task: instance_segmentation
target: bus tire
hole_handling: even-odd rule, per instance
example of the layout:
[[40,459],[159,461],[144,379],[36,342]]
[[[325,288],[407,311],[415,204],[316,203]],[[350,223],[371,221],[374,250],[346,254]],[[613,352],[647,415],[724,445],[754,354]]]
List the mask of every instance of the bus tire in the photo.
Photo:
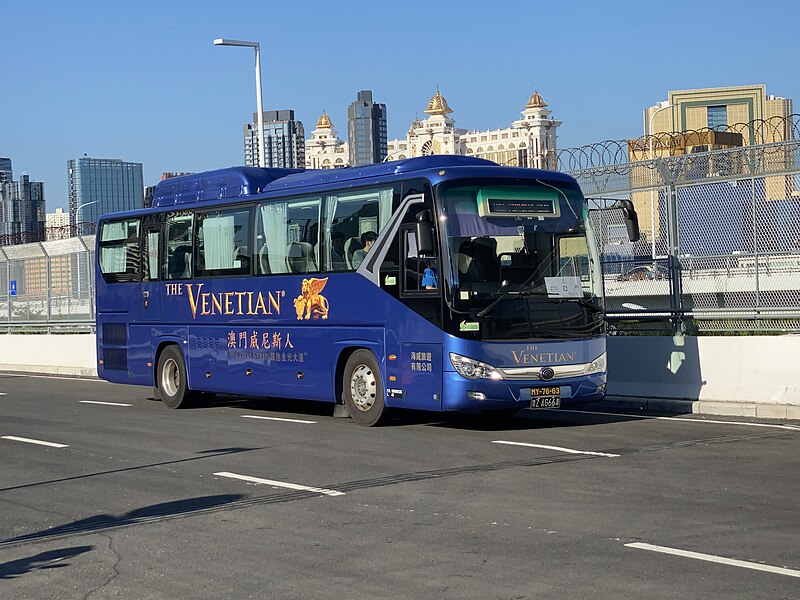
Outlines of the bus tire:
[[162,402],[169,408],[175,409],[189,407],[192,396],[188,388],[186,365],[182,353],[176,345],[170,345],[163,350],[159,358],[156,375],[157,383]]
[[379,365],[371,351],[360,349],[351,354],[344,368],[342,386],[344,402],[352,419],[360,425],[367,426],[378,425],[386,416],[386,409]]

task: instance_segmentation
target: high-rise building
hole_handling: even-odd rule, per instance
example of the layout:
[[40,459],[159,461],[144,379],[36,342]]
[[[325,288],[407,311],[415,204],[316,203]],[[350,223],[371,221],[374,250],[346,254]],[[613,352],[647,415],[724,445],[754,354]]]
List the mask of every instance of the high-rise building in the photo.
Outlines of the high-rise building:
[[[669,91],[667,99],[644,111],[644,136],[657,133],[709,130],[723,133],[733,126],[743,124],[775,121],[775,126],[744,129],[739,127],[734,128],[743,134],[742,144],[747,145],[780,142],[791,138],[792,132],[790,116],[792,112],[792,100],[766,94],[766,84],[715,88]],[[783,124],[782,128],[778,126],[778,120]]]
[[387,113],[385,104],[373,102],[372,92],[368,90],[358,91],[357,99],[350,104],[348,110],[348,137],[350,160],[351,165],[356,166],[382,162],[387,157]]
[[0,244],[15,244],[40,241],[44,240],[45,230],[45,210],[44,183],[31,181],[28,175],[23,174],[18,181],[0,181]]
[[144,193],[142,163],[125,162],[120,159],[96,158],[85,156],[77,159],[71,159],[67,162],[70,223],[78,229],[80,234],[93,233],[93,228],[88,224],[94,224],[101,215],[112,212],[142,208],[144,204]]
[[0,182],[13,180],[12,163],[11,158],[6,158],[0,157]]
[[[262,115],[264,128],[265,160],[265,167],[294,168],[305,168],[305,151],[304,130],[302,122],[295,119],[294,110],[277,110],[275,111],[264,111]],[[249,166],[259,166],[259,140],[257,118],[257,113],[253,113],[253,122],[244,125],[244,152],[245,164]]]
[[69,213],[64,211],[63,208],[56,208],[54,213],[46,213],[46,241],[62,239],[69,237]]

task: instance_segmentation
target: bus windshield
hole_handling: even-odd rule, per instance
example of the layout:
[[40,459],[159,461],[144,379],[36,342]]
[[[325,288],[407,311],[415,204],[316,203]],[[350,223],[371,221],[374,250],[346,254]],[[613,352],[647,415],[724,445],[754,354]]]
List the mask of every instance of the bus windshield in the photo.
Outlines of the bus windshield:
[[599,262],[593,250],[592,233],[582,195],[577,189],[561,188],[538,181],[532,185],[452,187],[441,192],[445,242],[450,258],[450,303],[455,312],[469,313],[479,318],[488,318],[484,329],[493,339],[553,339],[585,337],[603,332],[602,305],[602,287],[599,274]]

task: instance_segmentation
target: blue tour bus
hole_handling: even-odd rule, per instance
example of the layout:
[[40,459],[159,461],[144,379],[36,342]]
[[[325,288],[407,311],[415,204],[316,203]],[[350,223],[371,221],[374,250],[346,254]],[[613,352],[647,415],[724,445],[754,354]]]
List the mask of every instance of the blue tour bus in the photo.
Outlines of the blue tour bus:
[[[552,408],[603,397],[606,379],[605,329],[600,264],[586,202],[574,178],[555,172],[499,166],[486,160],[457,156],[431,156],[361,167],[316,171],[246,167],[229,168],[164,180],[158,185],[151,208],[102,216],[97,229],[96,294],[98,374],[107,381],[153,386],[156,397],[172,408],[189,406],[198,396],[219,393],[318,400],[335,404],[335,414],[348,414],[361,425],[376,425],[392,407],[441,411],[471,410],[509,412],[524,408]],[[628,225],[637,219],[629,203]]]

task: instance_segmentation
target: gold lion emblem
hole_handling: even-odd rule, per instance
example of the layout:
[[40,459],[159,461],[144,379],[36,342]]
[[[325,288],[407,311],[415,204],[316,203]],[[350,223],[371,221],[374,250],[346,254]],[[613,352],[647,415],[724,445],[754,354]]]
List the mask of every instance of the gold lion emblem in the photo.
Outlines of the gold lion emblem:
[[294,301],[298,321],[304,319],[308,320],[311,318],[316,319],[320,318],[324,319],[328,319],[329,305],[328,300],[320,294],[329,279],[328,278],[319,278],[303,279],[301,287],[301,293]]

